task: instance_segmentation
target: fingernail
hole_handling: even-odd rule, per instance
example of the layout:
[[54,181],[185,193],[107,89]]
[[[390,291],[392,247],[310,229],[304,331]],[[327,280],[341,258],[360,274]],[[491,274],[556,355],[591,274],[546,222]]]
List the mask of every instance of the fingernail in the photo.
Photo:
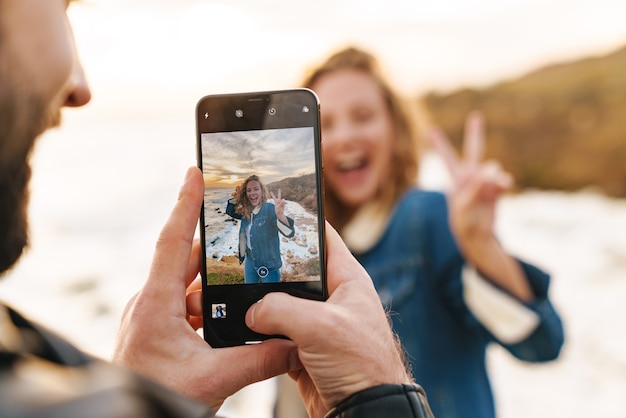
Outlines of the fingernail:
[[191,167],[187,169],[184,179],[179,191],[179,199],[181,198],[182,192],[190,178],[194,169],[195,168]]
[[255,325],[255,317],[256,303],[252,305],[249,310],[249,323],[247,324],[249,328],[253,329]]
[[189,178],[190,178],[193,171],[194,169],[195,171],[195,167],[189,167],[186,172],[184,180],[184,183],[186,183]]
[[257,305],[264,299],[260,299],[254,304],[250,306],[248,314],[249,322],[248,324],[247,324],[250,329],[254,328],[255,324],[255,313]]

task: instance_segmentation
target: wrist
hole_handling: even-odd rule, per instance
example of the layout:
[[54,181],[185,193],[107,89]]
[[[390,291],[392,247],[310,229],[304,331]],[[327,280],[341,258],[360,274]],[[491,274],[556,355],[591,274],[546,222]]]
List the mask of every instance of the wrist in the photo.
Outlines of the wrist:
[[363,418],[368,417],[391,416],[409,416],[419,418],[432,418],[433,416],[429,406],[425,392],[419,385],[413,383],[409,384],[382,384],[365,389],[352,395],[340,402],[326,414],[325,418],[343,418],[356,417]]
[[486,273],[491,270],[490,265],[494,264],[494,260],[497,260],[506,255],[507,255],[497,239],[492,234],[488,236],[474,237],[471,239],[466,239],[459,242],[459,248],[463,255],[464,259],[478,270],[484,273]]
[[405,357],[403,348],[398,338],[394,333],[393,338],[393,345],[395,345],[395,350],[389,350],[389,346],[387,347],[386,362],[373,370],[368,368],[364,373],[353,376],[351,380],[344,381],[342,390],[334,396],[334,399],[329,399],[329,405],[337,405],[359,393],[365,392],[372,388],[383,386],[409,386],[414,385],[415,381],[409,372],[408,363]]
[[466,261],[474,267],[481,275],[500,287],[504,289],[521,301],[528,302],[532,300],[534,296],[533,292],[517,260],[507,253],[494,235],[491,233],[489,237],[486,236],[480,239],[459,243],[459,247]]
[[468,234],[458,237],[458,245],[463,252],[467,259],[471,260],[475,257],[480,259],[485,255],[491,254],[495,251],[502,251],[501,246],[493,231],[476,234]]

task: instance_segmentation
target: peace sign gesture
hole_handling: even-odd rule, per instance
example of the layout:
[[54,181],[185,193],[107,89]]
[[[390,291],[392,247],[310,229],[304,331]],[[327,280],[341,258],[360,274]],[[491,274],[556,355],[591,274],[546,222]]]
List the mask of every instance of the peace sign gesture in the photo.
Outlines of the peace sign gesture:
[[272,200],[273,198],[275,208],[275,212],[278,219],[282,222],[286,224],[288,224],[288,222],[284,212],[286,204],[286,200],[282,199],[281,194],[281,189],[279,189],[278,192],[278,196],[275,196],[273,192],[271,190],[270,193]]
[[483,162],[484,150],[484,121],[482,115],[478,112],[472,112],[467,117],[465,127],[465,135],[462,156],[458,156],[445,134],[440,130],[431,131],[430,139],[435,149],[443,160],[452,179],[453,187],[449,197],[451,227],[461,247],[465,248],[478,240],[493,238],[495,206],[498,198],[513,185],[512,177],[507,173],[503,171],[498,162],[494,161]]

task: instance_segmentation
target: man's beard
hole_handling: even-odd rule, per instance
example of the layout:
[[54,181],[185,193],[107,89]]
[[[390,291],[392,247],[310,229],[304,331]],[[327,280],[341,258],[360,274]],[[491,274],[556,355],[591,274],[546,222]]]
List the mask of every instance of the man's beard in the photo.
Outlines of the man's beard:
[[0,275],[11,267],[18,260],[28,243],[27,205],[29,196],[28,185],[31,173],[29,160],[36,138],[47,128],[59,123],[59,111],[49,112],[49,104],[43,97],[28,93],[28,86],[20,85],[0,71]]
[[10,268],[17,260],[21,255],[28,242],[27,210],[28,196],[28,190],[27,186],[30,176],[30,168],[28,162],[23,162],[20,166],[14,165],[13,169],[9,172],[3,171],[0,175],[0,274]]

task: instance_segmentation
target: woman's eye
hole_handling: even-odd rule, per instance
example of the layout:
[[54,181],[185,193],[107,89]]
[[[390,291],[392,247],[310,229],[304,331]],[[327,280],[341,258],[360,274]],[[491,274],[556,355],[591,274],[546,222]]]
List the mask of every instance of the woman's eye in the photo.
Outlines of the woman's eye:
[[323,131],[327,131],[331,130],[333,125],[331,120],[328,118],[322,118],[320,122],[321,128]]
[[374,113],[368,110],[362,110],[355,112],[353,115],[353,120],[357,122],[364,122],[368,121],[372,118],[373,114]]

